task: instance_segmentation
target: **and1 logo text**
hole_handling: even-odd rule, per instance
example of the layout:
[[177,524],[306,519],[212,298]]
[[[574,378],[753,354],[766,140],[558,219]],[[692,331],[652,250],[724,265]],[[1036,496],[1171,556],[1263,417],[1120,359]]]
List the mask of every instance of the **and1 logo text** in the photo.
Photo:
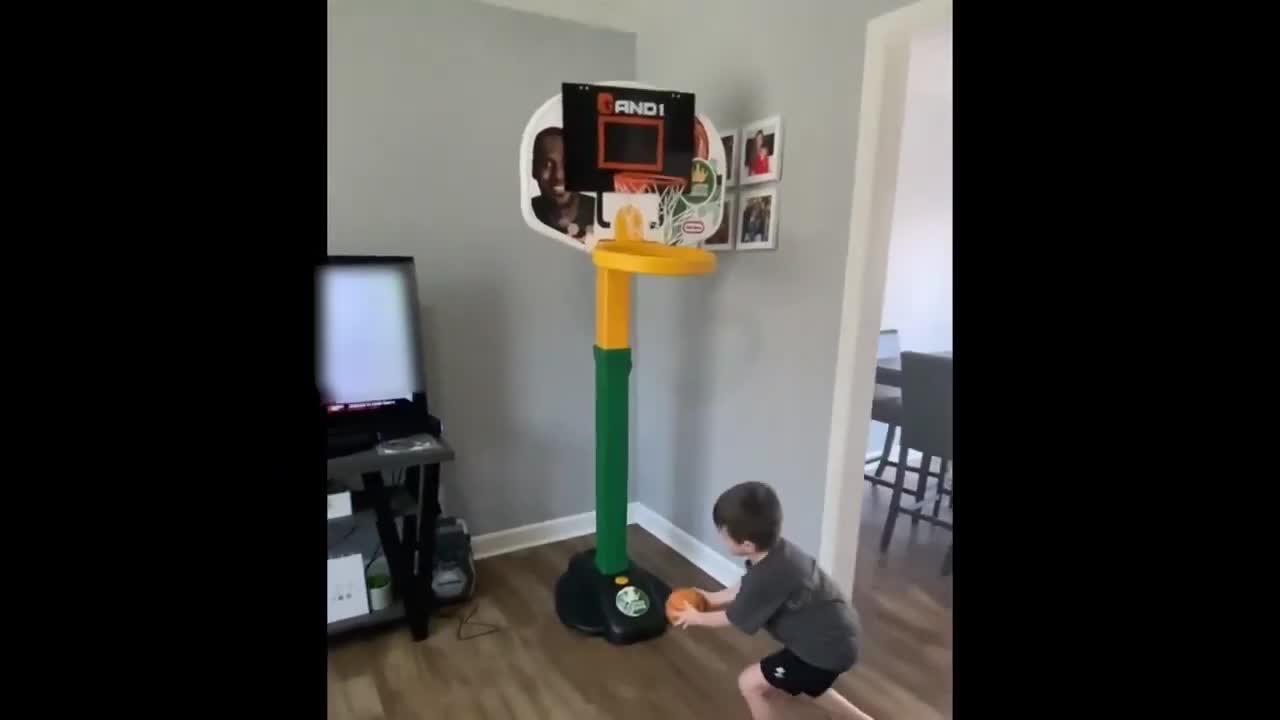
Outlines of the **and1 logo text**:
[[597,112],[602,115],[626,115],[656,117],[664,117],[664,104],[655,102],[647,101],[615,100],[612,94],[607,92],[602,92],[597,97]]

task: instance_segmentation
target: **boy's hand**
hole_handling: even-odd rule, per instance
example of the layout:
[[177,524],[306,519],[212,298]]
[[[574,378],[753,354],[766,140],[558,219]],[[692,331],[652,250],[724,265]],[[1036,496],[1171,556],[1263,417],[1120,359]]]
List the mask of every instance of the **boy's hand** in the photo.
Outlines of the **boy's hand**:
[[735,599],[738,593],[740,586],[736,585],[719,591],[708,591],[698,588],[692,588],[706,601],[708,610],[713,612],[721,609],[731,604]]
[[691,606],[686,605],[674,613],[675,619],[674,626],[681,628],[685,628],[702,624],[701,621],[704,614]]

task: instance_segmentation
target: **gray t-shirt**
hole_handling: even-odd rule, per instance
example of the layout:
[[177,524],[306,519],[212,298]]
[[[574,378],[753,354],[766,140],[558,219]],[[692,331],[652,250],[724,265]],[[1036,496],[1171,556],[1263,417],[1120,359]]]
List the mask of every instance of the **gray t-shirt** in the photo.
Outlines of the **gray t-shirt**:
[[761,561],[748,568],[735,599],[726,609],[727,617],[734,626],[749,634],[754,634],[763,627],[777,640],[802,660],[816,667],[834,672],[845,672],[853,666],[857,658],[857,637],[860,633],[858,616],[831,579],[809,555],[784,539],[780,540]]

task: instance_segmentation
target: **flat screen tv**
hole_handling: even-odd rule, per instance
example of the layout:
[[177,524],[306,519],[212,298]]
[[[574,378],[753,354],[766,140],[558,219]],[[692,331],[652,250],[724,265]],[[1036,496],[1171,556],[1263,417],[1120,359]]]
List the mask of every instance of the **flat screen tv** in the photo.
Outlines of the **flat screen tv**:
[[330,256],[317,269],[316,283],[317,339],[317,385],[321,411],[325,415],[330,456],[363,450],[384,439],[434,431],[428,410],[422,358],[414,260],[410,257]]

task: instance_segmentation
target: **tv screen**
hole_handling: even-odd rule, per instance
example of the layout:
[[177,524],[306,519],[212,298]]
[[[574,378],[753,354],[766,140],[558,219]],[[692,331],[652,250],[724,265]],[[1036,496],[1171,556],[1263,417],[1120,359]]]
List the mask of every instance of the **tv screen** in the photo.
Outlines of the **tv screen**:
[[390,415],[403,415],[416,409],[425,414],[426,408],[416,309],[416,277],[412,258],[333,256],[320,266],[317,276],[317,377],[320,400],[332,424],[358,418],[372,422]]

